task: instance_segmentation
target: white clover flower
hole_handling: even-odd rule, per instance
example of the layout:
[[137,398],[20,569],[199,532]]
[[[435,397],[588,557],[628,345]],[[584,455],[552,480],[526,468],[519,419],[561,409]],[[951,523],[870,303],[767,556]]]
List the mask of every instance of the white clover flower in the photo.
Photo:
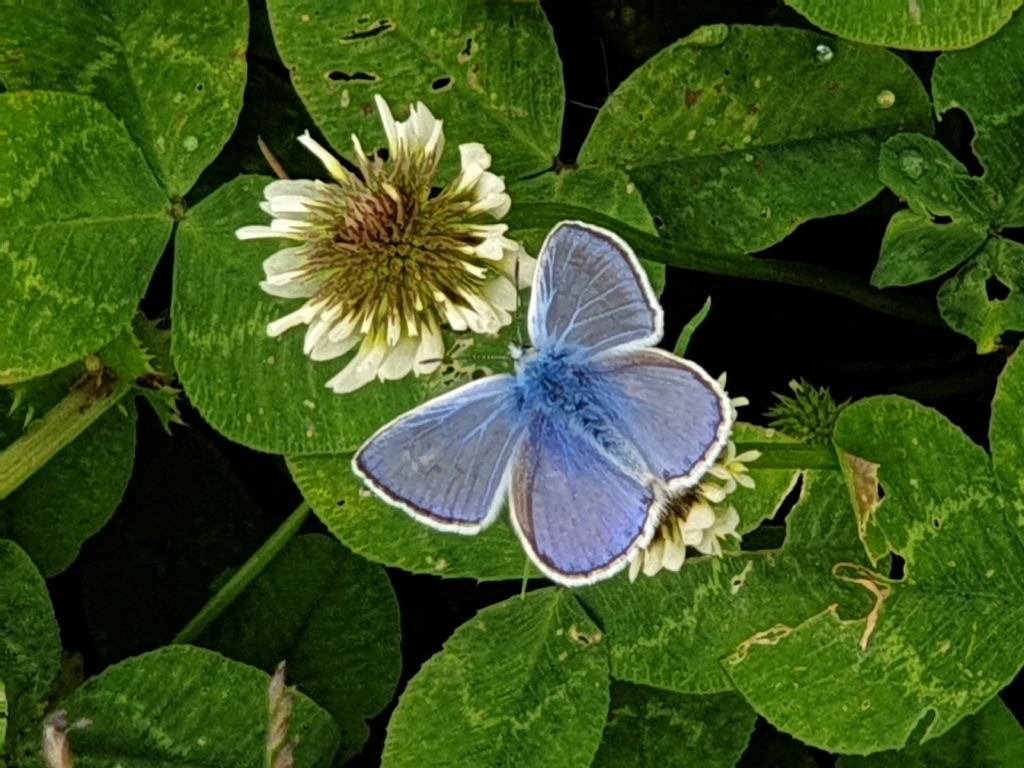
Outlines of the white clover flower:
[[[662,570],[678,571],[685,562],[687,546],[704,555],[722,556],[721,541],[728,537],[739,539],[740,516],[734,506],[723,503],[738,487],[753,488],[754,482],[746,465],[760,457],[760,451],[748,451],[737,456],[735,444],[730,440],[725,451],[696,487],[668,500],[663,519],[651,543],[645,548],[636,552],[630,564],[629,579],[633,582],[641,571],[648,576],[653,576]],[[724,481],[722,485],[713,482],[711,478]]]
[[375,97],[388,142],[388,160],[367,157],[356,135],[352,137],[359,175],[352,173],[305,132],[299,139],[323,164],[334,181],[280,180],[266,185],[261,209],[273,218],[270,226],[244,226],[235,233],[239,239],[291,239],[299,244],[279,250],[264,261],[263,291],[278,297],[307,299],[301,307],[267,325],[267,334],[275,337],[298,325],[307,325],[303,351],[314,360],[330,360],[359,348],[346,367],[326,383],[337,393],[349,393],[377,378],[386,381],[437,370],[444,354],[442,323],[457,331],[492,334],[511,322],[517,299],[517,289],[531,284],[535,261],[514,241],[506,237],[507,225],[493,222],[507,214],[511,203],[502,178],[488,171],[492,159],[480,143],[460,144],[461,170],[441,192],[432,194],[445,142],[441,124],[421,102],[411,107],[409,119],[397,123],[383,97]]

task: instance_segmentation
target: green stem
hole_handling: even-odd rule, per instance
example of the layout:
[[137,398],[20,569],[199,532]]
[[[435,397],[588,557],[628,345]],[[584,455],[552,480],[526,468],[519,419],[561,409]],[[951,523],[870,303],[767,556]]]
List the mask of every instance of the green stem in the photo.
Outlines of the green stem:
[[69,444],[131,391],[133,386],[131,381],[122,379],[104,380],[110,373],[107,368],[97,378],[88,374],[72,388],[68,395],[42,417],[33,423],[27,431],[0,453],[0,501],[10,495],[63,448]]
[[548,229],[564,219],[579,219],[612,229],[625,238],[643,258],[671,266],[713,274],[780,283],[813,289],[839,296],[877,311],[924,325],[943,326],[933,301],[914,296],[885,292],[874,288],[851,275],[819,266],[744,255],[714,254],[681,248],[670,241],[632,227],[618,220],[586,208],[553,203],[517,203],[504,220],[513,228],[537,228]]
[[767,443],[745,442],[736,442],[737,455],[749,450],[758,450],[763,455],[749,466],[753,469],[839,469],[834,448],[830,445],[814,445],[799,443],[792,444],[773,442]]
[[203,607],[193,618],[173,639],[173,643],[189,643],[195,640],[207,626],[217,619],[245,590],[254,579],[262,573],[284,547],[297,533],[310,513],[309,503],[303,502],[289,516],[282,524],[264,543],[233,575],[229,580]]

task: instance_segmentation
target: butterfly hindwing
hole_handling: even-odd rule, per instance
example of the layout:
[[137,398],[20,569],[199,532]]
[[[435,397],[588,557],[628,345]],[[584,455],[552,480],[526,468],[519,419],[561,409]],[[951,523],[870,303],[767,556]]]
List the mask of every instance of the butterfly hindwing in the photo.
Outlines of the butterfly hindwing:
[[734,418],[734,410],[722,387],[697,365],[658,349],[635,349],[610,353],[597,358],[592,365],[605,408],[624,437],[629,440],[640,454],[650,472],[666,483],[671,491],[695,485],[711,466],[727,442]]
[[659,341],[663,331],[662,312],[647,278],[634,254],[627,244],[611,232],[579,222],[563,222],[554,228],[543,244],[538,260],[528,317],[529,331],[534,344],[539,348],[559,342],[588,348],[595,353],[622,345],[648,345]]
[[613,463],[591,443],[550,418],[538,415],[531,421],[527,435],[513,465],[510,489],[511,509],[514,526],[533,561],[549,577],[562,584],[577,585],[591,583],[621,569],[634,549],[649,542],[657,523],[654,493],[640,481]]
[[474,381],[421,405],[382,428],[362,446],[353,459],[353,468],[382,499],[405,510],[422,521],[439,528],[468,534],[478,532],[495,518],[505,500],[509,463],[526,429],[513,397],[514,376],[498,375]]

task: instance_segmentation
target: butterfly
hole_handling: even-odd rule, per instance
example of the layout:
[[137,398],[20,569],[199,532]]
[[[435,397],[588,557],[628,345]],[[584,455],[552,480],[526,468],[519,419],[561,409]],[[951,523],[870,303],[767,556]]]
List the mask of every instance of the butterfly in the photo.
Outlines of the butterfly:
[[379,429],[353,456],[353,469],[378,497],[434,528],[473,535],[494,522],[508,497],[512,525],[530,558],[542,573],[563,586],[581,586],[615,575],[653,538],[669,500],[699,482],[727,443],[736,413],[721,386],[698,365],[653,347],[663,336],[663,312],[631,246],[612,232],[583,222],[565,221],[555,226],[543,243],[537,263],[526,324],[532,347],[513,349],[515,372],[482,377],[426,402]]

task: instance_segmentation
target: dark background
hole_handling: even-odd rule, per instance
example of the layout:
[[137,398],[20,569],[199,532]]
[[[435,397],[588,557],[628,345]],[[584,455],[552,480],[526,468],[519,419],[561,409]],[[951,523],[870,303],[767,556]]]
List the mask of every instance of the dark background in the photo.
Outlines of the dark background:
[[[188,425],[167,438],[145,406],[140,407],[138,457],[129,491],[110,525],[87,544],[75,566],[50,582],[66,649],[81,654],[87,677],[120,659],[167,643],[234,568],[244,561],[301,500],[279,458],[256,453],[222,439],[185,401],[182,412]],[[741,412],[743,420],[765,424],[764,412],[795,377],[829,388],[837,400],[886,393],[904,394],[942,411],[979,443],[986,444],[989,406],[1005,354],[975,355],[973,342],[942,326],[923,326],[888,317],[836,297],[786,286],[670,269],[663,298],[668,345],[709,295],[714,299],[711,314],[694,338],[688,354],[715,375],[727,370],[730,395],[746,395],[752,404]],[[706,2],[640,1],[627,6],[608,0],[544,3],[563,61],[568,98],[560,162],[572,163],[601,104],[625,77],[654,53],[705,23],[740,23],[809,26],[800,16],[770,0]],[[321,173],[314,159],[295,148],[294,137],[313,124],[288,82],[288,72],[276,55],[261,2],[255,1],[249,54],[250,80],[239,126],[224,152],[185,200],[190,205],[240,173],[270,173],[256,147],[256,134],[263,136],[297,178]],[[479,609],[518,592],[520,584],[481,584],[389,571],[402,610],[403,677],[398,691],[455,629]],[[850,272],[866,281],[875,264],[887,220],[901,204],[885,192],[852,214],[809,222],[761,256],[816,264]],[[799,765],[799,756],[785,756],[788,740],[761,721],[742,765]],[[981,171],[970,151],[971,127],[963,115],[954,113],[938,124],[938,137],[970,168]],[[168,315],[171,291],[171,253],[162,262],[142,307],[150,318]],[[377,766],[392,705],[372,721],[371,742],[350,765]],[[935,55],[900,53],[927,84]],[[833,765],[833,757],[810,749],[812,765]],[[938,282],[915,287],[911,293],[933,298]],[[1002,696],[1009,704],[1023,689],[1019,678]],[[307,530],[323,529],[313,520]]]

